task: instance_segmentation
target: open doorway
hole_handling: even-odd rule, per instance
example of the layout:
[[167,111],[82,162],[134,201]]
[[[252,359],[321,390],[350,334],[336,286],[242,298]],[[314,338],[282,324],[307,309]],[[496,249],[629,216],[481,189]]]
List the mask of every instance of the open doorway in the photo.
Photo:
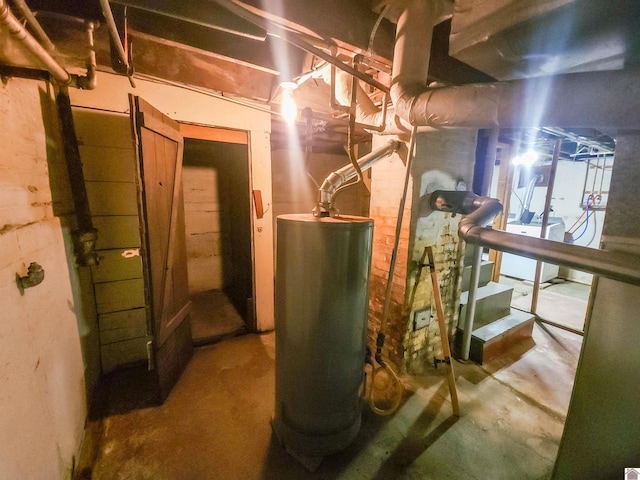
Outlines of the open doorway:
[[[554,128],[552,137],[547,129],[543,129],[532,142],[510,145],[500,144],[493,174],[490,194],[501,198],[505,206],[504,224],[498,227],[509,232],[592,248],[599,248],[605,213],[614,155],[614,142],[609,137],[589,131],[591,137],[579,136],[573,132]],[[584,331],[592,282],[591,274],[566,267],[545,263],[540,263],[540,274],[537,292],[535,286],[536,260],[506,253],[498,255],[499,282],[514,288],[511,306],[520,310],[535,312],[539,320],[579,334]],[[558,144],[556,168],[552,170],[553,149]],[[543,232],[542,219],[546,211],[548,220]],[[547,190],[552,183],[553,189],[546,205]]]
[[191,314],[192,336],[195,345],[210,343],[226,337],[250,331],[254,320],[253,283],[251,244],[250,192],[248,147],[246,143],[234,143],[191,138],[185,138],[183,177],[186,241],[188,262],[189,292],[193,307]]

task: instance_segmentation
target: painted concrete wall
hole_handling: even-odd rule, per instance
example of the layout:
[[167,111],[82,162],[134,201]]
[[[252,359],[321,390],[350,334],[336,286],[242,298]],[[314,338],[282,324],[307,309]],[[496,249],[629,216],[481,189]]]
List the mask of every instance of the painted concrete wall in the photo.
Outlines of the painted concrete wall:
[[273,304],[274,284],[273,279],[274,261],[273,235],[270,136],[271,117],[269,113],[191,90],[137,79],[135,89],[130,87],[128,80],[124,77],[101,73],[98,80],[98,89],[91,91],[71,91],[72,105],[128,114],[129,108],[128,93],[140,96],[174,120],[203,125],[217,126],[245,130],[249,132],[249,146],[251,189],[261,190],[266,213],[260,220],[252,213],[252,226],[255,278],[256,313],[258,330],[265,331],[273,328],[274,320]]
[[[73,292],[89,269],[77,270],[69,236],[71,207],[55,118],[55,108],[46,84],[38,81],[11,78],[0,86],[0,139],[4,153],[0,157],[0,297],[3,303],[0,318],[0,465],[0,479],[68,479],[80,443],[86,414],[85,379],[80,338],[88,335],[92,324],[82,317],[85,313],[82,301]],[[40,285],[26,290],[21,294],[16,284],[16,273],[24,276],[30,262],[38,262],[45,269],[45,279]]]

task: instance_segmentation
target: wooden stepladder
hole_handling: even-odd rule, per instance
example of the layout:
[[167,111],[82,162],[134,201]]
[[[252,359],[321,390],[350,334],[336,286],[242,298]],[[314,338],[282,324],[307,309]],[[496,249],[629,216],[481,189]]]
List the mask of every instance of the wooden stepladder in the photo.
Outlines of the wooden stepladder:
[[[426,246],[423,255],[421,265],[429,267],[432,282],[432,286],[438,324],[441,338],[443,354],[444,359],[440,360],[434,359],[434,364],[445,363],[447,370],[447,377],[453,411],[453,413],[456,417],[460,417],[460,412],[456,384],[454,371],[451,359],[451,353],[447,329],[445,323],[445,319],[439,283],[435,266],[433,251],[431,246]],[[425,257],[428,257],[428,263],[424,263]]]

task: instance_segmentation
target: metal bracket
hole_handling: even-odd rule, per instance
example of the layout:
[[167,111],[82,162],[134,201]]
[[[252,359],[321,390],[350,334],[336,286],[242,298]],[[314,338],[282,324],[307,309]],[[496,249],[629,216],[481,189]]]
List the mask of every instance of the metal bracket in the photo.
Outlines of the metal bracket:
[[451,361],[449,357],[447,357],[443,359],[439,359],[435,357],[433,359],[434,368],[438,369],[438,364],[444,363],[448,365],[451,365]]

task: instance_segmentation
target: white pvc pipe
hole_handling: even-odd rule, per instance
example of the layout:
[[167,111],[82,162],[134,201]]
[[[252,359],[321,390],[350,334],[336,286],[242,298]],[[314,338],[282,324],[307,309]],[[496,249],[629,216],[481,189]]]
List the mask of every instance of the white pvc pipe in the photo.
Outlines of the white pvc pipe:
[[66,85],[70,83],[72,79],[71,75],[57,62],[35,38],[26,30],[22,24],[11,12],[5,0],[0,0],[0,26],[6,27],[13,38],[20,42],[34,55],[59,83]]

